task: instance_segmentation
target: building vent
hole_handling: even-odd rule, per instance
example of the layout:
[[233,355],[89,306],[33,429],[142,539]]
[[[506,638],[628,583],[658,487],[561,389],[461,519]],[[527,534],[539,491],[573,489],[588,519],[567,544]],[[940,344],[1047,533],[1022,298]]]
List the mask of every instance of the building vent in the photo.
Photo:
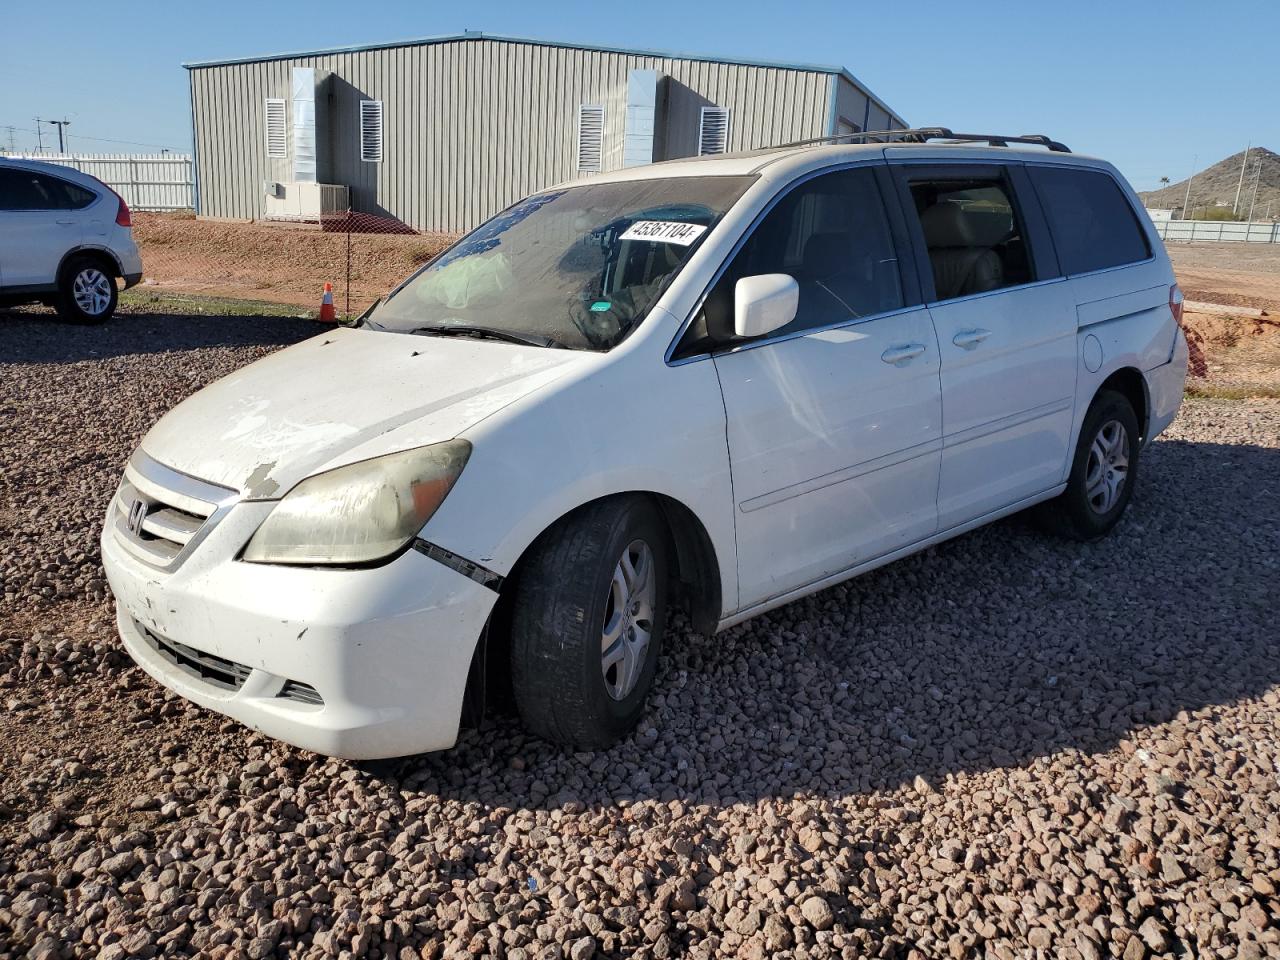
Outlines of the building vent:
[[267,157],[272,158],[287,158],[287,148],[286,101],[282,98],[267,98],[265,102],[266,124],[266,139]]
[[604,124],[604,107],[600,105],[583,104],[579,106],[578,123],[577,154],[577,169],[578,173],[598,172],[602,171]]
[[729,138],[729,108],[707,106],[701,108],[699,136],[699,155],[721,154],[726,152]]
[[381,162],[383,158],[383,104],[381,100],[375,101],[365,100],[360,102],[361,161],[370,162]]

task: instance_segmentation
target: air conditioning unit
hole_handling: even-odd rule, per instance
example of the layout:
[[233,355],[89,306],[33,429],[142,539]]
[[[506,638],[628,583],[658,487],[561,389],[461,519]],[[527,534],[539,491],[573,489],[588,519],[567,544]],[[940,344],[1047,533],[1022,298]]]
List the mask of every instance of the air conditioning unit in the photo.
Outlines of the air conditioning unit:
[[349,192],[347,186],[309,182],[287,181],[275,184],[275,193],[268,192],[265,201],[265,217],[270,220],[316,221],[326,216],[345,213],[349,208]]

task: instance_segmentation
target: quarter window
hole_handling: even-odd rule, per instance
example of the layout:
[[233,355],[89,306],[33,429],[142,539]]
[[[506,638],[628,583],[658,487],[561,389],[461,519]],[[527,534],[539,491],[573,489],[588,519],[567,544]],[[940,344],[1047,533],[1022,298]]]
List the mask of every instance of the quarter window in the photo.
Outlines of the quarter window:
[[1068,274],[1077,274],[1142,261],[1152,256],[1150,246],[1131,205],[1113,178],[1101,172],[1029,165],[1028,172],[1045,209],[1063,271]]
[[872,169],[863,167],[826,174],[802,184],[783,196],[752,233],[706,299],[681,355],[690,355],[733,340],[734,287],[739,279],[753,275],[783,273],[795,278],[800,290],[797,317],[773,336],[837,324],[901,308],[904,302],[897,260],[884,206]]
[[1001,177],[951,180],[910,180],[910,191],[932,269],[936,300],[946,300],[1023,284],[1033,280],[1023,228],[1009,189]]

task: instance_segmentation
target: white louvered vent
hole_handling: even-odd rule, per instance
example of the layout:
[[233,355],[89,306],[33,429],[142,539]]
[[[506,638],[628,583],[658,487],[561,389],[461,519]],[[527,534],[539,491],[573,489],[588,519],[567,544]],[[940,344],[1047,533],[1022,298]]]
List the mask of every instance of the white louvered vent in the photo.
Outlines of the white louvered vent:
[[603,159],[604,107],[600,105],[583,104],[579,106],[578,123],[577,154],[577,169],[580,173],[601,171]]
[[726,152],[729,138],[729,128],[730,116],[728,108],[711,106],[701,107],[699,137],[699,155],[721,154]]
[[360,103],[361,160],[367,162],[381,162],[383,158],[383,104],[381,100],[375,101],[365,100]]
[[284,99],[268,98],[265,102],[266,128],[266,141],[267,157],[272,158],[287,158],[287,150],[286,101]]

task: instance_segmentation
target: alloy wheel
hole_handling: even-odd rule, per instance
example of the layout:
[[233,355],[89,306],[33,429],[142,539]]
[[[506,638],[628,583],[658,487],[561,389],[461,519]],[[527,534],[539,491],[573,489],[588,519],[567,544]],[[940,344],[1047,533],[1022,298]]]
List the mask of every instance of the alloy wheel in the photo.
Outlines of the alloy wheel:
[[90,316],[99,316],[109,308],[111,300],[111,280],[102,272],[96,268],[86,267],[75,276],[72,292],[74,301],[81,311]]
[[606,689],[612,699],[623,700],[634,690],[642,674],[652,633],[657,584],[654,574],[654,560],[652,550],[644,540],[636,539],[627,546],[617,564],[609,588],[601,647],[602,651],[601,666]]
[[1093,512],[1102,515],[1108,513],[1119,500],[1128,475],[1130,450],[1127,429],[1117,420],[1109,420],[1100,427],[1090,447],[1085,476],[1086,497]]

